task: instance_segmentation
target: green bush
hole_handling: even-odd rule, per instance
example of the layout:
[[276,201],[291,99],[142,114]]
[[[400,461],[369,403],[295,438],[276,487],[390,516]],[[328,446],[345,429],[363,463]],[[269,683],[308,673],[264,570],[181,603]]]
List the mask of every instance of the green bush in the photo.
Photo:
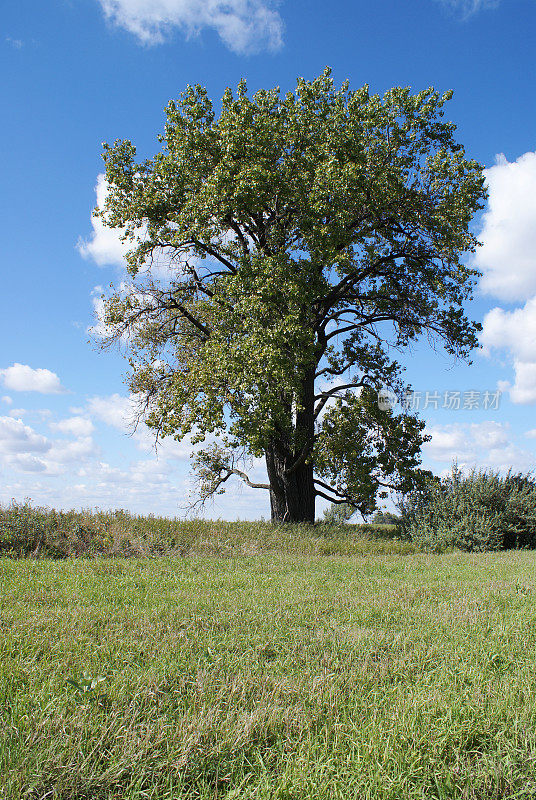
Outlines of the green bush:
[[505,477],[493,472],[474,470],[465,476],[454,466],[451,473],[444,479],[432,478],[422,490],[406,497],[401,504],[402,518],[401,531],[405,538],[409,539],[420,548],[428,551],[441,552],[451,547],[477,552],[515,548],[536,548],[536,483],[531,475],[508,473]]
[[9,507],[0,507],[0,553],[21,557],[30,556],[45,556],[55,558],[84,555],[103,546],[104,542],[102,535],[104,529],[98,517],[75,511],[61,512],[40,507],[32,507],[29,502],[19,503],[13,501]]
[[398,530],[395,526],[353,525],[349,524],[275,525],[265,522],[169,519],[153,515],[139,516],[123,510],[109,511],[60,511],[13,502],[9,507],[0,507],[0,556],[49,558],[113,556],[121,557],[194,556],[223,558],[272,552],[293,555],[355,555],[410,552],[415,549],[410,543],[395,541]]
[[321,524],[330,525],[343,525],[348,522],[356,513],[357,509],[353,506],[347,503],[341,503],[339,504],[333,503],[328,508],[324,510],[323,517],[320,521]]
[[400,525],[400,517],[392,512],[377,510],[370,521],[374,525]]

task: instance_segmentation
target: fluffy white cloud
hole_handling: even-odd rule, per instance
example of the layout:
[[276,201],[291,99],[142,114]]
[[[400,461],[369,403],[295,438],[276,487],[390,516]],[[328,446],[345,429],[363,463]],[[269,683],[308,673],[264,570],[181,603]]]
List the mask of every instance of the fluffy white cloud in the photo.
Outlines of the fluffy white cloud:
[[498,386],[502,392],[509,391],[510,399],[517,404],[530,404],[536,402],[536,363],[514,360],[513,364],[515,377],[513,385],[510,381],[499,381]]
[[88,437],[94,430],[94,426],[90,419],[80,416],[74,416],[55,423],[50,423],[51,430],[67,434],[70,434],[76,437]]
[[193,450],[191,443],[188,436],[180,443],[169,437],[160,440],[156,446],[155,433],[146,426],[141,418],[137,427],[136,422],[140,408],[140,399],[134,395],[122,396],[117,393],[103,398],[98,396],[89,399],[87,405],[88,412],[94,417],[119,430],[131,435],[138,448],[145,452],[157,452],[159,459],[165,460],[170,459],[184,460],[189,458]]
[[455,460],[462,469],[481,468],[489,468],[503,472],[513,469],[521,471],[528,470],[534,467],[535,458],[534,454],[520,448],[512,442],[509,425],[492,421],[469,424],[459,423],[444,425],[427,426],[426,432],[432,436],[432,440],[423,446],[424,458],[449,465]]
[[80,463],[96,453],[95,445],[91,436],[82,436],[72,441],[64,440],[57,440],[51,443],[51,447],[47,454],[47,457],[51,467],[56,468],[60,465],[75,463]]
[[536,296],[527,302],[523,307],[510,311],[499,308],[495,308],[486,314],[483,321],[483,329],[481,335],[481,342],[484,347],[484,353],[489,356],[492,350],[506,350],[512,358],[515,377],[513,385],[507,381],[500,381],[499,386],[502,391],[509,391],[511,400],[515,403],[524,404],[536,402]]
[[95,396],[89,399],[87,405],[89,413],[105,423],[122,431],[132,431],[136,420],[139,404],[134,396],[122,396],[117,393],[106,397]]
[[8,457],[7,462],[11,469],[15,469],[21,472],[28,473],[47,473],[47,465],[43,459],[32,455],[28,453],[23,453],[21,454],[15,454]]
[[528,299],[536,293],[536,152],[527,152],[514,162],[508,162],[503,155],[498,156],[496,164],[485,171],[489,192],[488,208],[483,217],[483,226],[479,237],[482,243],[475,256],[476,266],[484,273],[479,286],[482,291],[508,301]]
[[50,450],[51,445],[49,441],[43,436],[34,432],[32,428],[26,425],[19,419],[14,419],[10,417],[0,417],[0,453],[5,454],[37,453],[44,453]]
[[[124,266],[125,255],[131,247],[128,243],[122,242],[120,237],[125,232],[121,229],[106,228],[101,219],[92,214],[91,221],[93,232],[91,236],[87,241],[80,238],[77,244],[77,248],[83,257],[93,259],[99,266],[110,265]],[[104,174],[98,174],[97,183],[95,189],[98,208],[103,208],[108,193],[108,189]]]
[[3,382],[5,387],[13,391],[31,391],[46,394],[57,394],[65,392],[57,375],[53,372],[47,369],[41,368],[34,369],[27,365],[16,363],[5,369],[0,369],[0,378]]
[[490,355],[492,350],[505,350],[511,358],[514,374],[514,382],[500,381],[499,386],[504,391],[509,391],[513,403],[527,404],[536,402],[536,152],[528,152],[511,164],[502,156],[486,173],[490,193],[488,209],[483,218],[483,227],[480,237],[484,245],[476,253],[476,265],[482,270],[481,289],[486,293],[495,295],[507,301],[525,300],[525,305],[510,311],[495,307],[484,316],[481,340],[486,355]]
[[252,53],[267,49],[273,52],[282,46],[283,24],[281,17],[274,9],[271,0],[99,0],[107,19],[135,35],[142,44],[150,45],[162,43],[176,27],[189,37],[197,34],[204,28],[213,28],[226,45],[235,53]]
[[65,426],[58,422],[58,430],[76,435],[74,439],[50,439],[38,433],[20,419],[10,417],[0,417],[0,461],[9,467],[10,471],[17,470],[24,472],[41,472],[48,475],[58,475],[66,472],[66,465],[83,462],[97,453],[92,437],[86,432],[90,429],[70,420],[63,421],[74,424]]
[[12,398],[9,396],[6,395],[1,397],[1,401],[7,405],[11,405],[13,402]]
[[536,362],[536,296],[527,302],[523,307],[510,311],[496,307],[486,314],[483,321],[483,328],[480,339],[487,355],[493,349],[505,349],[518,359],[525,362]]

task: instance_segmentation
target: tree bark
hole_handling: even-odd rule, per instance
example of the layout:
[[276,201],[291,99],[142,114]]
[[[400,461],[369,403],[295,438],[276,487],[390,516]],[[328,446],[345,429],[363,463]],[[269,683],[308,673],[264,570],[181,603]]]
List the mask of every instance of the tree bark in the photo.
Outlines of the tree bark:
[[309,371],[304,380],[300,402],[300,409],[296,415],[293,447],[288,447],[283,441],[273,440],[265,451],[267,471],[270,485],[271,519],[273,523],[290,522],[298,522],[313,523],[315,519],[315,490],[313,478],[313,465],[304,458],[304,454],[312,445],[314,438],[314,371]]
[[288,474],[288,470],[292,468],[293,462],[292,454],[286,454],[276,447],[272,447],[266,450],[266,463],[270,486],[271,517],[272,523],[291,522],[300,522],[313,523],[315,518],[315,494],[312,464],[304,463]]

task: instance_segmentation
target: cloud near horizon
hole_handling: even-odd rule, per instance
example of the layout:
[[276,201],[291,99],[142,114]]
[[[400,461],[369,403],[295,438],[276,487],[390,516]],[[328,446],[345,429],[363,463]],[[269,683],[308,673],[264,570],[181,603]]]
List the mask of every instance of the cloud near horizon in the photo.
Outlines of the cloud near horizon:
[[232,51],[238,54],[251,54],[266,50],[274,52],[281,48],[283,41],[283,21],[271,0],[98,0],[108,21],[132,33],[142,45],[154,45],[164,43],[177,28],[189,38],[199,34],[201,30],[207,28],[215,30],[224,44]]
[[510,469],[524,471],[531,468],[534,462],[534,454],[517,446],[512,440],[510,424],[489,420],[481,423],[458,423],[443,425],[427,425],[426,433],[431,435],[432,439],[422,447],[425,462],[429,459],[441,463],[450,465],[455,461],[462,470],[489,468],[505,473]]

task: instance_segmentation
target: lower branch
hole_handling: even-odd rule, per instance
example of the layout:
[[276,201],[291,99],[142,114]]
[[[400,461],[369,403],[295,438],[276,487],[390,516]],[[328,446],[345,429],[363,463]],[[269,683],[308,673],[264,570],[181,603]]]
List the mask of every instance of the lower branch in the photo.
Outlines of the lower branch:
[[270,485],[266,483],[258,483],[251,480],[247,474],[236,466],[237,458],[233,452],[225,449],[219,445],[214,444],[195,454],[192,459],[193,471],[197,479],[198,499],[189,505],[189,509],[203,508],[206,502],[217,494],[221,494],[225,491],[223,486],[233,474],[238,477],[249,487],[257,489],[270,489]]
[[355,505],[354,501],[350,499],[346,498],[334,498],[329,496],[320,490],[316,489],[315,491],[315,495],[323,498],[334,504],[347,504],[351,506]]

